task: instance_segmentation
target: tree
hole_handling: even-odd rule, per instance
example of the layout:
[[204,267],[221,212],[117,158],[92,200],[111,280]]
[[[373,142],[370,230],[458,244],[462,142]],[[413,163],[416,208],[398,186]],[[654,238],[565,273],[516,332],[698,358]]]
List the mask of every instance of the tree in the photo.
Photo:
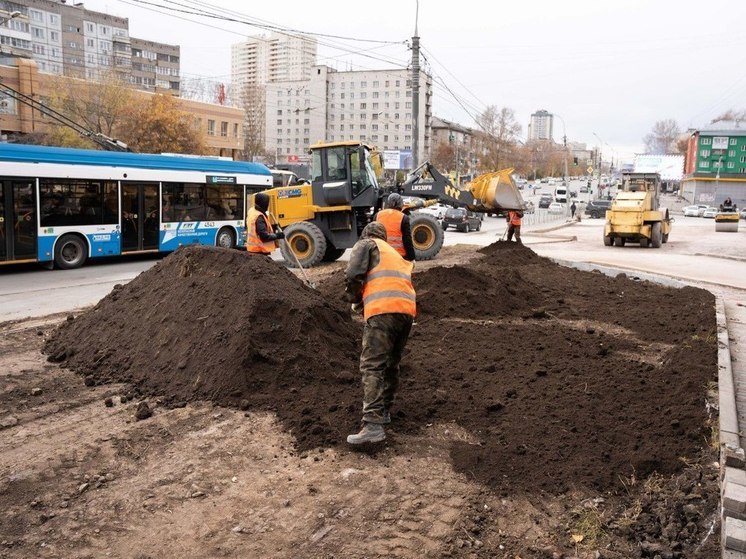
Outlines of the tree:
[[268,158],[265,142],[265,131],[266,125],[265,120],[266,112],[265,107],[266,91],[264,87],[260,86],[247,85],[242,89],[241,102],[245,112],[245,117],[243,129],[244,135],[244,144],[243,155],[245,159],[250,161],[257,157]]
[[127,126],[122,127],[120,137],[134,151],[146,153],[159,153],[164,152],[175,153],[201,154],[206,152],[202,137],[193,116],[181,109],[176,98],[170,95],[154,94],[145,102],[134,108]]
[[497,170],[505,167],[507,162],[513,158],[513,151],[517,143],[518,136],[521,131],[521,125],[516,122],[514,110],[506,107],[499,109],[495,106],[489,106],[476,119],[481,131],[477,135],[478,139],[481,167],[484,171]]
[[432,152],[431,159],[432,164],[438,169],[445,172],[456,169],[456,149],[451,143],[442,142],[435,146]]
[[742,121],[746,120],[746,110],[739,110],[730,109],[714,118],[710,123],[713,124],[718,122],[729,121]]
[[677,142],[681,133],[678,125],[674,119],[666,119],[655,123],[651,132],[644,136],[643,141],[645,145],[645,152],[649,154],[673,154],[678,153]]

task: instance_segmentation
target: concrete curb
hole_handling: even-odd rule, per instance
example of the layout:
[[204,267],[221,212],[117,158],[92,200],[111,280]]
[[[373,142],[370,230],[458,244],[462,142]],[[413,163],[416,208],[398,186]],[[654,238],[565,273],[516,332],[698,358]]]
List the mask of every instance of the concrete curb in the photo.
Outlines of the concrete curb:
[[[724,302],[720,296],[716,296],[716,314],[718,357],[718,391],[719,447],[721,479],[721,508],[720,512],[721,528],[721,557],[729,559],[746,559],[746,454],[740,443],[736,402],[736,391],[732,368],[728,333]],[[672,278],[644,272],[633,273],[629,270],[583,262],[575,262],[553,258],[553,261],[561,265],[585,271],[598,271],[612,277],[622,273],[635,279],[650,281],[672,287],[683,287],[687,284]]]

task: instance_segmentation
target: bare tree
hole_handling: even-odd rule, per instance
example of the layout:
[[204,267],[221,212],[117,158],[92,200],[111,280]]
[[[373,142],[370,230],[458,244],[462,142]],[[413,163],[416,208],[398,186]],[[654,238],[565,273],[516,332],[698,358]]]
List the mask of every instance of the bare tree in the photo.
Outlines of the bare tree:
[[445,171],[455,170],[456,166],[456,150],[451,143],[442,142],[436,145],[432,151],[431,161],[434,166],[438,169]]
[[746,120],[746,110],[738,110],[730,109],[714,118],[710,123],[713,124],[718,122],[729,121],[742,121]]
[[250,161],[257,157],[267,158],[267,152],[265,144],[266,130],[265,132],[266,125],[265,121],[266,113],[265,103],[266,97],[266,91],[263,86],[248,85],[243,88],[241,96],[241,105],[245,112],[245,117],[243,129],[244,133],[244,144],[243,155],[245,159]]
[[674,119],[667,119],[658,121],[654,125],[652,131],[644,136],[643,141],[645,145],[645,151],[649,154],[673,154],[678,153],[678,149],[677,142],[681,133],[678,125]]
[[512,157],[512,153],[517,143],[518,136],[521,131],[521,125],[516,122],[514,110],[506,107],[499,109],[495,106],[489,106],[476,118],[481,131],[478,135],[479,141],[479,152],[481,156],[481,168],[486,171],[502,169]]

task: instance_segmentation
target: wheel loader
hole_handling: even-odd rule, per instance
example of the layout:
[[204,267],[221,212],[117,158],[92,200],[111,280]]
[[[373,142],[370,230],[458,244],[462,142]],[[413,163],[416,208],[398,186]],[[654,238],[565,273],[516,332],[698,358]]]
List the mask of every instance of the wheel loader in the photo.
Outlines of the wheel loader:
[[606,214],[606,220],[603,239],[606,246],[623,246],[628,242],[636,242],[641,247],[659,248],[668,241],[672,220],[667,209],[660,207],[660,175],[656,173],[624,173],[622,177],[622,190],[618,192]]
[[450,180],[427,162],[415,169],[401,185],[380,185],[378,179],[382,169],[380,153],[373,147],[359,142],[318,143],[311,146],[312,171],[310,184],[275,188],[265,191],[270,197],[269,211],[272,217],[284,230],[286,242],[281,245],[282,256],[291,267],[297,263],[305,267],[336,260],[358,240],[362,231],[392,192],[425,200],[418,203],[405,205],[404,211],[409,212],[413,241],[417,260],[433,259],[443,244],[443,231],[436,219],[426,214],[412,211],[438,201],[483,212],[493,212],[523,208],[523,200],[511,177],[512,168],[480,176],[463,189],[456,188]]

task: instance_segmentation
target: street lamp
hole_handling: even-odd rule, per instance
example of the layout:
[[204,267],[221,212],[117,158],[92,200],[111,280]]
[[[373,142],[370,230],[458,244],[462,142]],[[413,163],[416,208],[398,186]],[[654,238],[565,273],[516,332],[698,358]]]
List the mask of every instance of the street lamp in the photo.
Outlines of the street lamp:
[[4,25],[5,24],[12,19],[14,19],[22,15],[23,14],[19,11],[13,11],[6,17],[0,17],[0,25]]
[[563,128],[563,144],[565,153],[564,154],[564,178],[566,181],[568,176],[567,157],[567,143],[566,128],[564,119],[558,113],[552,113],[559,118],[562,124]]

